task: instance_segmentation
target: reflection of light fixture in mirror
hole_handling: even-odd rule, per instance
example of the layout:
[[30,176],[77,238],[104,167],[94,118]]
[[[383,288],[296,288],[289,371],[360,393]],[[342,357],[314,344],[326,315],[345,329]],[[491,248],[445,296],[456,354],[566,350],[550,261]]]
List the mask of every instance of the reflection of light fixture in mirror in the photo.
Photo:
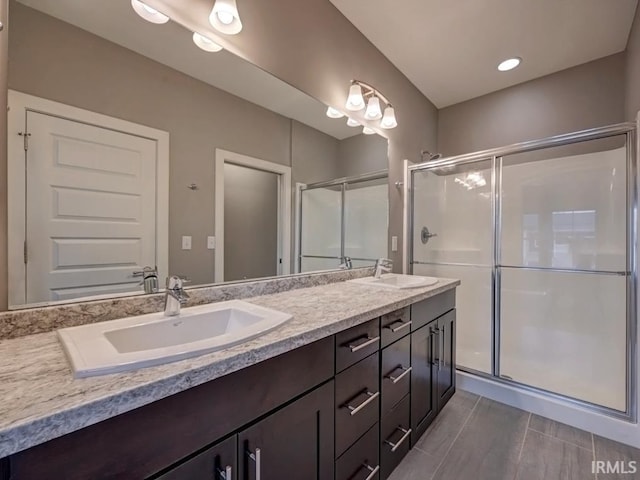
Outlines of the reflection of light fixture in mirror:
[[453,180],[459,184],[466,188],[467,190],[471,190],[477,188],[486,186],[487,183],[482,173],[478,172],[470,172],[465,176],[461,177],[457,177]]
[[145,20],[155,24],[164,24],[168,22],[170,18],[151,7],[147,5],[139,0],[131,0],[132,7],[137,14]]
[[384,115],[380,123],[382,128],[389,129],[395,128],[397,125],[397,121],[395,116],[395,112],[394,108],[389,104],[384,111]]
[[354,83],[350,88],[349,93],[345,107],[351,111],[358,111],[364,108],[365,104],[362,92],[362,89],[360,85]]
[[[347,110],[354,111],[359,111],[366,107],[364,114],[364,119],[369,121],[381,119],[380,126],[385,129],[390,129],[394,128],[398,125],[395,114],[395,110],[387,98],[378,90],[366,83],[358,80],[352,80],[345,106]],[[359,122],[351,117],[348,122],[348,126],[358,126]],[[384,105],[384,114],[383,116],[382,105]],[[376,133],[372,131],[367,134]]]
[[219,31],[225,34],[232,35],[239,33],[242,29],[242,23],[240,19],[236,3],[236,0],[215,0],[213,8],[209,17],[210,24]]
[[193,36],[193,40],[196,45],[203,50],[209,52],[218,52],[222,50],[222,47],[208,38],[208,37],[202,35],[194,31]]
[[344,114],[338,110],[330,106],[327,108],[326,115],[330,118],[341,118],[345,115]]
[[364,125],[362,133],[366,135],[371,135],[377,133],[372,128],[365,126]]
[[375,96],[369,98],[364,116],[368,120],[377,120],[382,118],[382,113],[379,98]]

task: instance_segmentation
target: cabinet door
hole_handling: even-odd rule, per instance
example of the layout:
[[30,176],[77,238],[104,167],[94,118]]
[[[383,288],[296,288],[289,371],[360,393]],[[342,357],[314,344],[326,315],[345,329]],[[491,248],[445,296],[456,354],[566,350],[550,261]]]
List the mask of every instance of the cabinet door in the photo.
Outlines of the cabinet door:
[[219,443],[157,478],[157,480],[234,480],[237,471],[236,464],[237,442],[237,436],[235,435]]
[[456,373],[455,366],[455,349],[456,327],[456,311],[453,310],[438,319],[439,342],[438,351],[439,364],[437,373],[438,383],[437,396],[438,394],[438,411],[442,409],[455,392],[455,377]]
[[411,380],[411,426],[412,430],[411,443],[412,448],[437,414],[437,397],[436,393],[437,383],[437,360],[434,355],[434,350],[436,343],[436,334],[437,321],[434,321],[411,333],[411,365],[412,369]]
[[334,472],[334,382],[331,381],[238,434],[238,450],[239,480],[333,480]]

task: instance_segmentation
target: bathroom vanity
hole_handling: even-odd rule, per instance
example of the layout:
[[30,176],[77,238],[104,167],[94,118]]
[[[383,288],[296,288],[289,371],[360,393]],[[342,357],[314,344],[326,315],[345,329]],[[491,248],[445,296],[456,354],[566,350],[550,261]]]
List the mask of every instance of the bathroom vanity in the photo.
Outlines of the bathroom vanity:
[[[251,298],[251,302],[292,312],[294,319],[280,329],[231,350],[188,361],[122,374],[73,381],[68,365],[63,380],[74,388],[109,389],[101,394],[94,391],[96,403],[69,390],[65,418],[74,418],[74,412],[86,420],[69,427],[54,410],[40,413],[39,440],[19,438],[27,430],[0,428],[0,440],[13,436],[13,446],[2,444],[2,480],[51,478],[78,479],[120,478],[133,479],[312,479],[386,479],[455,392],[455,288],[460,282],[442,279],[435,285],[418,289],[390,291],[342,282]],[[61,351],[49,333],[32,336]],[[157,384],[169,385],[172,379],[178,392],[171,394]],[[156,401],[149,401],[147,387],[155,384]],[[62,381],[62,371],[55,371],[49,381],[53,390],[56,375]],[[135,407],[138,395],[145,398],[143,406]],[[49,405],[61,404],[52,392]],[[33,419],[22,418],[25,425]]]

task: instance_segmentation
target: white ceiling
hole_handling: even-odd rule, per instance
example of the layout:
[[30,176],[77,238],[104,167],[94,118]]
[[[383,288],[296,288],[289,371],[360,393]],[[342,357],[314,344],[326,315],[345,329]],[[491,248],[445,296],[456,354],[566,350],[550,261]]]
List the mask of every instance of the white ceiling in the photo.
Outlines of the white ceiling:
[[[439,108],[483,95],[516,84],[619,52],[625,49],[638,0],[330,0],[361,32]],[[499,62],[514,55],[523,58],[521,66],[509,72],[499,72],[496,68]]]
[[143,20],[132,10],[130,0],[19,0],[23,4],[81,28],[202,81],[282,115],[299,121],[338,139],[342,139],[360,134],[362,129],[347,127],[345,119],[330,119],[325,114],[327,106],[244,60],[226,51],[215,53],[205,53],[193,44],[190,32],[173,22],[162,25],[154,25]]

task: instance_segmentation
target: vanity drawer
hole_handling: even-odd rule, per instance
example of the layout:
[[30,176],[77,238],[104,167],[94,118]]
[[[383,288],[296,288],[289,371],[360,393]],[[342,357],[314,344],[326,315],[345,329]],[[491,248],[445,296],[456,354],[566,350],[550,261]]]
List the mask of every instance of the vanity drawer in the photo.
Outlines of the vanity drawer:
[[380,442],[380,464],[381,468],[380,479],[386,479],[410,450],[410,438],[411,434],[410,423],[410,396],[408,395],[387,414],[383,416],[381,423]]
[[379,473],[380,468],[378,443],[379,441],[379,426],[377,423],[336,461],[336,480],[377,480],[380,478]]
[[157,480],[184,480],[196,478],[211,478],[214,474],[216,478],[222,478],[222,473],[227,478],[232,478],[236,475],[237,435],[233,436],[208,449],[162,475],[158,477],[153,477]]
[[411,332],[410,307],[405,307],[405,308],[392,312],[381,317],[381,335],[382,349]]
[[411,337],[408,336],[381,351],[381,382],[382,412],[383,414],[392,408],[404,397],[410,392],[411,380]]
[[363,360],[336,376],[335,385],[336,407],[335,421],[336,447],[336,459],[344,452],[362,435],[373,425],[378,421],[380,401],[379,382],[379,354],[374,354]]
[[455,289],[454,289],[438,295],[415,304],[411,305],[411,319],[412,323],[411,327],[411,331],[417,330],[431,321],[443,315],[454,308],[455,308]]
[[379,350],[380,346],[380,320],[377,318],[368,322],[351,328],[336,335],[336,373],[341,371]]

